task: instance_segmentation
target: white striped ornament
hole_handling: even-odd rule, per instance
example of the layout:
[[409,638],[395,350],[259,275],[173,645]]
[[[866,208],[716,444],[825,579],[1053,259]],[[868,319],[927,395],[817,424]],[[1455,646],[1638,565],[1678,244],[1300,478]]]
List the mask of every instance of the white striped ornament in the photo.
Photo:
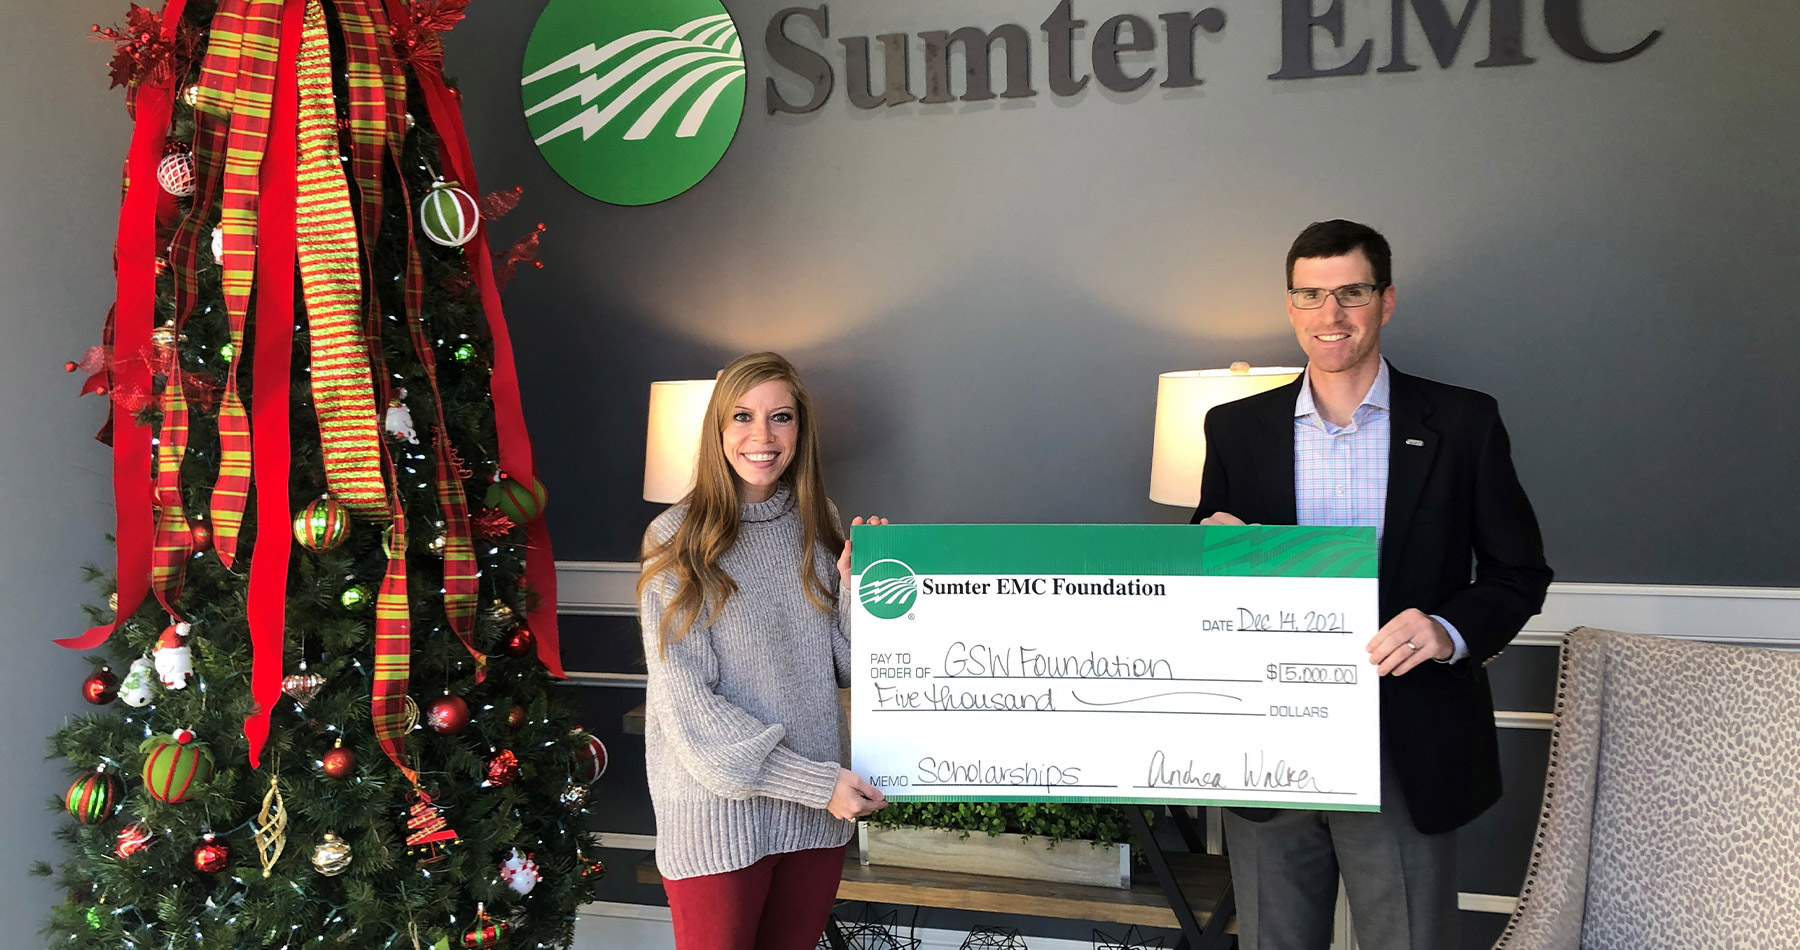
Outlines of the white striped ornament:
[[419,221],[421,229],[430,240],[444,246],[460,247],[473,239],[480,225],[480,214],[475,198],[452,183],[440,182],[433,185],[431,192],[420,202]]

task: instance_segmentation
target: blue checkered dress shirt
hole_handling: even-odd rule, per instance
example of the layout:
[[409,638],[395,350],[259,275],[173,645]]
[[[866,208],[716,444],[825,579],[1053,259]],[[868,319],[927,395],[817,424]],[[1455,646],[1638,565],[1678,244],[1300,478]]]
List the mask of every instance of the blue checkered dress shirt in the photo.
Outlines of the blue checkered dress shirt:
[[[1388,363],[1382,359],[1376,380],[1355,410],[1349,425],[1340,427],[1324,419],[1316,407],[1310,385],[1310,368],[1303,377],[1294,413],[1294,454],[1296,515],[1299,525],[1374,527],[1378,546],[1383,535],[1391,437],[1390,401],[1391,381]],[[1467,657],[1467,646],[1457,629],[1442,617],[1433,616],[1448,632],[1455,648],[1450,663]]]

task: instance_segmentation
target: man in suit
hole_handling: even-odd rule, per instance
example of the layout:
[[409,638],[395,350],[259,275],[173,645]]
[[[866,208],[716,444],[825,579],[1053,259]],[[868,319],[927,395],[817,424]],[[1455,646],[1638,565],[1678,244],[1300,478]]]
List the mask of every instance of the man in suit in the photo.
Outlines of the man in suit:
[[1195,523],[1374,526],[1379,544],[1379,630],[1366,647],[1380,678],[1383,803],[1381,813],[1242,809],[1226,814],[1226,828],[1244,950],[1324,950],[1329,943],[1338,877],[1344,879],[1359,944],[1366,950],[1453,950],[1456,946],[1455,832],[1499,799],[1500,773],[1491,697],[1483,668],[1540,608],[1550,579],[1535,515],[1516,475],[1495,400],[1485,394],[1400,373],[1382,358],[1378,342],[1396,307],[1389,247],[1382,235],[1365,225],[1338,220],[1312,224],[1299,235],[1288,254],[1288,318],[1307,357],[1307,371],[1296,383],[1213,409],[1203,424],[1208,448]]

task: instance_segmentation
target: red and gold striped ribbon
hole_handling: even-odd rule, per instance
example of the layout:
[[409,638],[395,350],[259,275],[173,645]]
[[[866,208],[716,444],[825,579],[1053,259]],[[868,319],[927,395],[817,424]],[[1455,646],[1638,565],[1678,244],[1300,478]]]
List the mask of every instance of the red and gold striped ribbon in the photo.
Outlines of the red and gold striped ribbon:
[[382,477],[382,431],[373,397],[368,345],[358,321],[362,312],[361,254],[355,218],[339,155],[336,108],[332,87],[330,48],[322,6],[315,0],[307,0],[297,76],[300,95],[297,218],[298,257],[311,346],[311,384],[319,426],[326,481],[333,496],[365,521],[380,524],[391,518],[389,493]]
[[[239,72],[230,102],[231,122],[227,139],[222,220],[224,251],[222,286],[228,312],[232,352],[219,411],[220,469],[211,500],[214,546],[222,562],[230,567],[236,561],[236,549],[252,477],[252,452],[248,416],[237,388],[237,368],[242,356],[250,295],[255,282],[256,233],[259,191],[258,175],[268,140],[271,100],[276,78],[282,0],[246,0],[238,43]],[[221,22],[214,20],[213,39],[219,41]]]

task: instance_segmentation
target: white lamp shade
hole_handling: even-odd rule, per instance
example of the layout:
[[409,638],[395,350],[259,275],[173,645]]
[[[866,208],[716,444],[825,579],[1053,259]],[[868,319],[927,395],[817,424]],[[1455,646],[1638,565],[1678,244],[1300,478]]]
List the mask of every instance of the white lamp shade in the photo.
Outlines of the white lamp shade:
[[1213,407],[1285,385],[1299,377],[1303,369],[1291,367],[1240,367],[1233,369],[1198,370],[1166,373],[1159,376],[1149,497],[1157,503],[1192,508],[1198,505],[1206,449],[1203,426],[1206,413]]
[[699,441],[705,422],[705,411],[715,385],[715,379],[652,382],[650,392],[643,497],[646,501],[669,504],[680,501],[694,486]]

